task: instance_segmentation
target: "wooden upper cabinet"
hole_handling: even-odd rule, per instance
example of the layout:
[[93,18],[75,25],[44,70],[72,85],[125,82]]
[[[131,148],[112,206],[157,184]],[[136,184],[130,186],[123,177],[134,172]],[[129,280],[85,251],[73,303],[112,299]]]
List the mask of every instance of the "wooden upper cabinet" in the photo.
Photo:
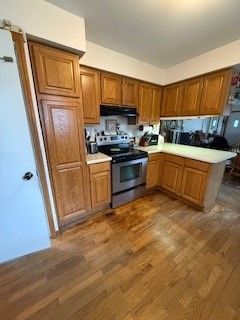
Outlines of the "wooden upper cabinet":
[[157,86],[153,86],[152,93],[152,105],[150,109],[150,116],[149,123],[152,124],[159,124],[160,120],[161,99],[162,95],[162,88]]
[[161,116],[166,117],[175,116],[179,116],[181,112],[182,94],[182,83],[176,83],[176,84],[165,86],[163,92],[163,97],[161,109]]
[[105,72],[101,72],[101,103],[104,104],[114,105],[118,105],[120,106],[122,102],[121,100],[122,92],[122,77],[118,75],[110,73]]
[[100,73],[96,70],[89,68],[80,66],[80,77],[82,96],[83,113],[84,117],[84,123],[90,124],[99,123],[100,119]]
[[139,113],[138,122],[143,124],[147,124],[149,123],[150,113],[150,109],[152,105],[153,93],[152,85],[144,83],[140,83],[139,90],[139,104],[138,111]]
[[42,115],[45,140],[47,146],[48,158],[50,164],[53,183],[60,222],[62,224],[68,223],[78,216],[85,212],[87,206],[85,177],[84,174],[84,158],[83,121],[81,111],[81,106],[79,102],[74,102],[43,100],[41,101],[42,111]]
[[135,80],[130,78],[124,77],[123,80],[122,100],[122,104],[123,106],[136,107],[137,109],[138,105],[138,96],[139,86],[139,82]]
[[201,101],[200,112],[201,115],[209,115],[222,114],[224,106],[225,106],[228,94],[229,87],[230,83],[231,69],[215,72],[205,76],[204,81],[202,97]]
[[204,78],[202,77],[198,77],[200,78],[196,78],[189,80],[188,80],[183,83],[183,97],[181,107],[181,114],[182,116],[195,115],[199,115],[200,106],[202,93],[203,84]]
[[32,55],[34,61],[36,82],[37,82],[38,93],[42,94],[46,94],[69,97],[78,98],[80,97],[79,65],[79,56],[56,49],[43,45],[35,43],[30,43],[30,47]]

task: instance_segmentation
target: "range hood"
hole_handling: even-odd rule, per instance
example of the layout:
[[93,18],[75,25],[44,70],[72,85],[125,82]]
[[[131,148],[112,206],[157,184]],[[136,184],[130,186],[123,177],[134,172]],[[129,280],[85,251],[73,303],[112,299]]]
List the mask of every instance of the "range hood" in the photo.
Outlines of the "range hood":
[[113,106],[105,105],[101,105],[100,108],[100,115],[103,116],[107,116],[118,115],[130,117],[131,116],[136,116],[138,115],[137,110],[136,108],[122,107]]

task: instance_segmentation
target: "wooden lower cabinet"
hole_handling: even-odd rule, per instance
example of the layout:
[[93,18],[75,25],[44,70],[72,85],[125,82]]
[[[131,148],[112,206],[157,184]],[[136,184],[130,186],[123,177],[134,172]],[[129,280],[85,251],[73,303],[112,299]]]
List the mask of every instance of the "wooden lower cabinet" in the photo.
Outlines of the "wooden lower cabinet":
[[163,155],[159,153],[155,154],[149,155],[148,166],[147,173],[146,186],[149,190],[149,188],[153,188],[159,186],[161,182],[162,165],[163,161]]
[[190,201],[199,205],[203,205],[204,198],[206,190],[208,178],[208,173],[195,169],[187,167],[185,167],[184,170],[182,185],[181,192],[181,196],[186,199]]
[[181,193],[181,186],[183,174],[183,171],[184,159],[180,157],[172,156],[165,155],[164,160],[162,177],[162,181],[161,186],[166,189],[174,193],[179,194]]
[[92,209],[95,209],[110,204],[111,200],[111,176],[110,165],[109,161],[104,163],[89,165],[90,185],[91,201],[91,205]]
[[199,161],[189,159],[185,159],[181,157],[169,155],[165,155],[164,160],[161,186],[172,193],[177,195],[200,207],[204,206],[205,195],[209,182],[209,175],[211,171],[211,165],[207,163]]

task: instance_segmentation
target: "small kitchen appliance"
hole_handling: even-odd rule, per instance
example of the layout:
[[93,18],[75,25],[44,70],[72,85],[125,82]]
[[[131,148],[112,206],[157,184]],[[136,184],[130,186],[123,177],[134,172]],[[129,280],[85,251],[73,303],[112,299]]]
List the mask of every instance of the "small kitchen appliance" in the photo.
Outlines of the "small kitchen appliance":
[[96,142],[92,141],[88,141],[87,144],[88,153],[91,154],[99,153],[98,152],[98,146]]

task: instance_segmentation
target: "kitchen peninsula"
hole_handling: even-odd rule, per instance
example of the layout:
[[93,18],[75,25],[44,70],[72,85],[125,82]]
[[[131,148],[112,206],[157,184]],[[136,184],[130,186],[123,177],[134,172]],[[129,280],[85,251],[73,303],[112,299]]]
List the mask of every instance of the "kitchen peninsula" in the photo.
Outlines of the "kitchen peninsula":
[[149,156],[147,176],[147,189],[159,188],[171,196],[179,198],[200,209],[209,209],[215,204],[224,173],[226,161],[236,156],[236,153],[197,147],[168,143],[164,143],[156,146],[142,147],[136,147],[140,150],[148,151]]

